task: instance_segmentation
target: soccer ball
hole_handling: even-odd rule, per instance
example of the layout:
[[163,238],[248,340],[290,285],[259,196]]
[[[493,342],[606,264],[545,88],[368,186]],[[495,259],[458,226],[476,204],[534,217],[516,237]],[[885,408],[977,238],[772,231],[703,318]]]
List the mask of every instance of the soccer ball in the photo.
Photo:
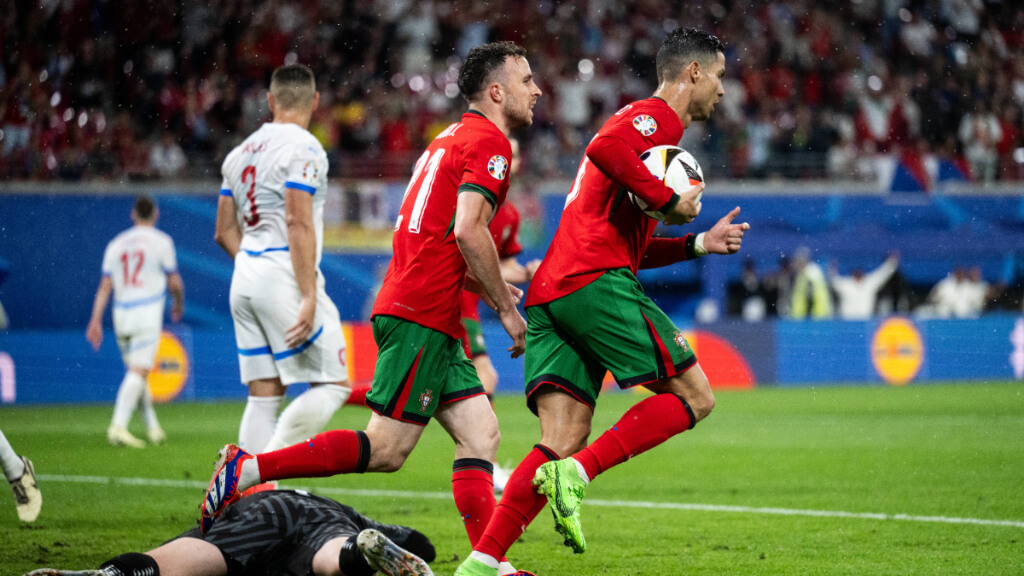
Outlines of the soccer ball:
[[[640,155],[641,160],[653,175],[680,194],[684,193],[696,185],[704,181],[703,173],[699,164],[691,154],[678,146],[663,145],[650,148]],[[628,195],[632,203],[647,216],[660,221],[664,219],[665,214],[649,207],[643,199],[629,191]],[[697,196],[698,203],[703,194]]]

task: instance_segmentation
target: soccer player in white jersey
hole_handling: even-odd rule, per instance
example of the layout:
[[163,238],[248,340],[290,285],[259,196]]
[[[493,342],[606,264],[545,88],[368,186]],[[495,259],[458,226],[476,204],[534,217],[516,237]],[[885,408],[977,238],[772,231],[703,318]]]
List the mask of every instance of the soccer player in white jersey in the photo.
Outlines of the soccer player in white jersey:
[[[323,215],[329,164],[323,147],[307,129],[319,99],[312,71],[305,66],[294,64],[280,67],[273,72],[267,100],[274,119],[253,133],[227,156],[222,167],[223,180],[219,199],[215,240],[235,261],[230,297],[242,381],[249,386],[249,396],[239,430],[240,445],[254,453],[277,449],[294,444],[321,431],[350,394],[344,356],[345,342],[337,309],[326,293],[319,266],[322,251]],[[288,384],[309,383],[311,387],[293,400],[277,418]]]
[[162,331],[165,302],[167,293],[172,295],[171,319],[176,322],[182,318],[184,306],[184,284],[178,271],[174,243],[170,236],[154,227],[160,214],[155,202],[147,196],[139,196],[130,215],[136,225],[116,236],[107,246],[103,258],[101,281],[96,293],[91,317],[86,332],[87,339],[98,351],[103,339],[102,319],[110,296],[113,291],[113,323],[126,371],[118,392],[108,438],[111,444],[142,448],[146,443],[131,434],[127,428],[136,407],[141,405],[149,441],[155,444],[163,442],[167,437],[158,422],[146,379],[153,365]]

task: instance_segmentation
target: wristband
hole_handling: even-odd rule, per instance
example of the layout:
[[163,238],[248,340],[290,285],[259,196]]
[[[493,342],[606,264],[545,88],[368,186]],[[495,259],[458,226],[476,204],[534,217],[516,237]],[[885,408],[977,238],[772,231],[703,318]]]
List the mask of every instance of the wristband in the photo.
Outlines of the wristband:
[[697,234],[694,244],[694,249],[696,257],[702,257],[710,253],[705,249],[704,244],[705,232],[700,232],[702,233]]

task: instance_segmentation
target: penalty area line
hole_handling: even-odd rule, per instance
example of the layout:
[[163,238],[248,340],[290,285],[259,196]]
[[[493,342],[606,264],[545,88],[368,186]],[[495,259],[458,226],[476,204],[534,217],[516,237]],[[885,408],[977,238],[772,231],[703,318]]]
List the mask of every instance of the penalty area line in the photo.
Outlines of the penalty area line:
[[[839,511],[720,505],[709,504],[586,499],[586,506],[644,509],[673,510],[768,515],[858,519],[868,520],[955,524],[1024,528],[1024,521],[899,514],[871,513]],[[40,481],[55,482],[178,488],[204,490],[208,483],[191,480],[181,480],[80,475],[62,475],[40,474],[36,476]],[[315,493],[352,496],[441,500],[452,500],[452,494],[445,492],[432,492],[341,488],[337,487],[282,485],[282,489],[302,490]]]

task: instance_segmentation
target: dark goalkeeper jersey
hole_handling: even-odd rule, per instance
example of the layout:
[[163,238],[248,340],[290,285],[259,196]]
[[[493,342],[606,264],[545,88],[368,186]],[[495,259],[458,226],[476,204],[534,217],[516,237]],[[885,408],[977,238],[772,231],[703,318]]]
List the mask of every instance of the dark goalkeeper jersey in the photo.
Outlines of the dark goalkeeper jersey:
[[625,190],[633,191],[650,205],[665,210],[678,202],[678,195],[650,173],[639,158],[640,154],[653,146],[678,144],[684,131],[678,115],[660,98],[650,98],[627,105],[608,120],[589,144],[566,202],[558,229],[544,259],[532,281],[527,295],[526,306],[543,304],[581,289],[610,269],[627,268],[635,275],[640,268],[654,268],[693,257],[692,248],[686,249],[688,237],[673,239],[651,239],[658,222],[641,213],[626,196]]

